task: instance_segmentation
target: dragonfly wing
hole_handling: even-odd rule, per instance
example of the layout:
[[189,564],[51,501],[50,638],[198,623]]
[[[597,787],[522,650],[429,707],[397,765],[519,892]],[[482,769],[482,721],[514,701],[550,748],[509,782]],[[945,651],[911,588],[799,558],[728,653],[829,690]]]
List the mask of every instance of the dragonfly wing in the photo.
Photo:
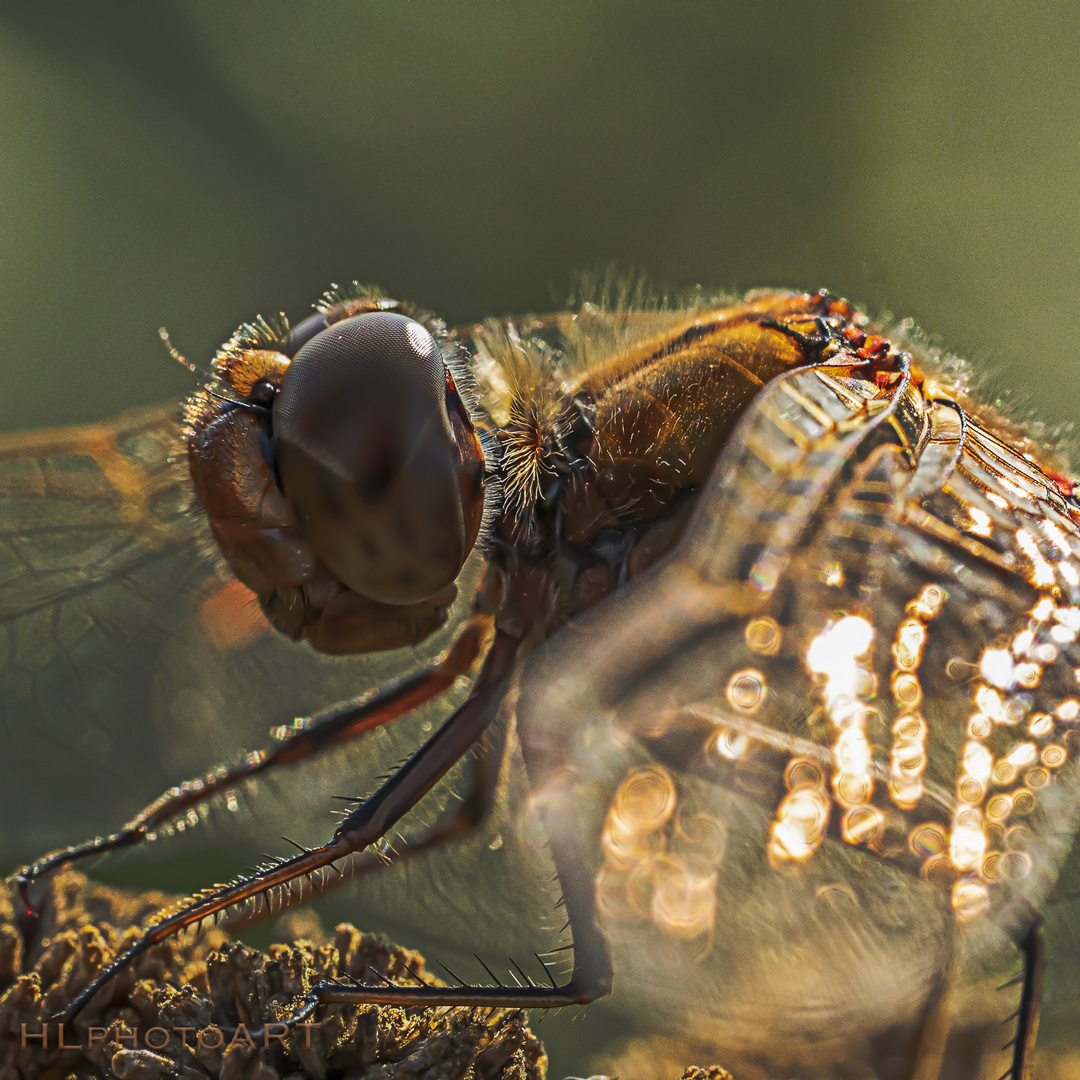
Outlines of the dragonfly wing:
[[[100,425],[12,435],[0,440],[0,722],[0,820],[31,823],[0,838],[0,865],[16,866],[53,848],[112,831],[168,787],[269,743],[271,729],[399,677],[446,644],[442,634],[427,651],[405,650],[364,660],[323,657],[272,632],[251,596],[223,567],[200,509],[194,508],[176,405],[139,411]],[[305,842],[324,839],[333,824],[331,795],[368,785],[379,764],[364,768],[362,757],[330,792],[322,774],[268,800],[251,800],[260,818],[247,826],[265,838],[285,830]],[[396,742],[382,754],[396,760],[403,751]]]
[[[107,827],[100,805],[116,802],[105,794],[119,782],[127,786],[156,763],[151,696],[159,643],[177,630],[183,606],[214,566],[191,511],[182,468],[175,464],[180,437],[173,410],[157,409],[125,417],[114,424],[6,436],[0,445],[0,488],[4,509],[0,555],[4,585],[0,605],[5,812],[35,823],[22,837],[5,836],[3,862],[28,857],[40,845],[73,839],[70,827],[83,820],[91,828]],[[118,723],[118,718],[140,717],[143,723]],[[50,793],[46,807],[38,796]]]
[[679,549],[656,570],[558,636],[532,661],[518,708],[533,788],[533,808],[555,832],[589,828],[596,855],[580,872],[595,877],[598,902],[615,953],[616,991],[698,1040],[758,1054],[836,1055],[878,1055],[889,1030],[911,1054],[948,984],[966,988],[952,1025],[983,1030],[1016,1007],[991,989],[986,972],[1017,964],[1010,948],[1053,883],[1075,828],[1076,780],[1073,752],[1076,649],[1065,627],[1075,617],[1077,548],[1073,509],[1050,479],[948,401],[927,401],[917,387],[817,368],[775,379],[755,400],[726,447]]

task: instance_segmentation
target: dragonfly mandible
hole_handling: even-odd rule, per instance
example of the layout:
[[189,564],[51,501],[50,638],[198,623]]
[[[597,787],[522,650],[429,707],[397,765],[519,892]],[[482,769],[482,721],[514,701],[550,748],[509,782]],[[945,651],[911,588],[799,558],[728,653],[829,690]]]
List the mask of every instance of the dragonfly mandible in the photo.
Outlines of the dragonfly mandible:
[[[555,867],[573,945],[574,967],[514,986],[316,988],[297,1015],[328,1001],[554,1006],[590,1001],[620,982],[694,1045],[723,1045],[725,1059],[823,1073],[852,1060],[869,1075],[962,1075],[995,1069],[1005,1004],[986,979],[1026,950],[1018,1037],[1004,1059],[1018,1077],[1027,1069],[1036,1025],[1039,907],[1057,877],[1076,826],[1080,513],[1071,482],[1019,431],[973,400],[916,345],[880,334],[853,306],[828,294],[756,292],[739,301],[643,311],[595,308],[448,331],[439,320],[368,289],[332,290],[304,323],[260,319],[241,328],[215,358],[215,380],[189,403],[182,442],[216,542],[282,638],[271,638],[237,585],[210,577],[221,564],[190,494],[177,423],[161,411],[78,432],[10,439],[0,453],[13,524],[7,537],[7,726],[68,711],[85,717],[79,737],[101,750],[112,712],[155,709],[158,685],[186,743],[200,717],[216,748],[232,737],[217,689],[248,653],[275,657],[234,680],[248,707],[279,695],[292,650],[323,693],[359,677],[359,698],[278,732],[274,747],[170,792],[119,832],[40,859],[23,873],[24,891],[57,866],[194,824],[211,796],[230,799],[250,781],[385,728],[448,692],[457,706],[373,795],[357,796],[334,834],[152,921],[137,950],[212,913],[244,906],[347,858],[362,873],[464,838],[498,807],[503,864]],[[145,664],[122,703],[93,659],[110,633]],[[409,816],[467,758],[453,803],[408,835]],[[194,676],[180,700],[155,642],[171,635]],[[383,669],[313,657],[311,647],[329,653],[398,652]],[[303,412],[304,385],[314,386],[315,412]],[[347,371],[345,386],[322,379],[335,366]],[[75,1005],[105,988],[115,965]]]

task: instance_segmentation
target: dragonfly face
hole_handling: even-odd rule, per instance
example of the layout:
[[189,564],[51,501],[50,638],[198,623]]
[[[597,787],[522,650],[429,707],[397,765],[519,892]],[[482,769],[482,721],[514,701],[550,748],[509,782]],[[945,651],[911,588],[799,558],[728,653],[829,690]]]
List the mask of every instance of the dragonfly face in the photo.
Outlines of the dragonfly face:
[[[264,321],[240,330],[218,357],[227,403],[204,392],[189,404],[185,439],[197,494],[226,558],[282,635],[235,598],[191,500],[177,422],[161,410],[91,429],[10,438],[0,448],[0,479],[12,513],[5,543],[6,731],[42,763],[54,738],[79,742],[99,760],[70,773],[72,788],[108,774],[110,753],[193,761],[189,776],[253,737],[220,721],[280,721],[419,668],[427,672],[317,724],[283,729],[285,750],[207,784],[229,797],[255,774],[323,754],[432,698],[479,668],[464,703],[389,785],[349,817],[333,838],[360,851],[402,820],[401,837],[379,854],[401,859],[468,831],[493,802],[502,880],[537,882],[555,861],[579,957],[570,986],[602,992],[613,966],[617,991],[714,1059],[827,1074],[846,1062],[869,1075],[999,1075],[1000,1022],[1016,1004],[989,989],[999,971],[1011,975],[1076,829],[1080,512],[1071,487],[1017,434],[827,295],[758,294],[737,305],[681,312],[583,312],[454,331],[368,292],[329,295],[321,313],[294,329]],[[336,340],[363,354],[371,329],[404,341],[398,361],[433,365],[403,373],[368,364],[359,386],[381,377],[359,424],[322,422],[340,391],[323,387],[316,418],[293,412],[290,367]],[[408,830],[407,812],[438,794],[452,764],[472,746],[482,748],[451,821]],[[201,789],[132,822],[135,839],[199,817]],[[455,577],[470,616],[443,629]],[[322,658],[283,634],[330,653],[400,652],[369,661]],[[136,713],[151,722],[116,736],[115,718]],[[79,839],[54,820],[44,843]],[[518,746],[516,767],[498,768],[495,752]],[[404,441],[393,417],[415,407]],[[442,659],[429,670],[413,644]],[[301,688],[280,714],[283,686]],[[255,893],[222,895],[222,909]]]

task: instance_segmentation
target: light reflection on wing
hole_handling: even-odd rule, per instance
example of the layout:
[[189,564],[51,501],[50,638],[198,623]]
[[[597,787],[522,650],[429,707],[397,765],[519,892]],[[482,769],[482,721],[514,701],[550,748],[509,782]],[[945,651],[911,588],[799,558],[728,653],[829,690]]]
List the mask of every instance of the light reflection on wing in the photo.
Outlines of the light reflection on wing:
[[730,440],[675,557],[552,640],[531,662],[518,709],[534,789],[531,807],[557,831],[589,829],[596,858],[579,873],[593,878],[615,956],[616,996],[644,1003],[645,1013],[734,1068],[767,1058],[781,1075],[838,1056],[878,1069],[889,1054],[910,1055],[931,1009],[943,1009],[956,1036],[944,1055],[985,1056],[985,1076],[998,1076],[1008,1065],[1001,1024],[1016,1006],[1016,991],[996,991],[1020,967],[1013,943],[1045,902],[1072,842],[1078,803],[1077,684],[1080,546],[1075,515],[1053,482],[947,401],[923,406],[916,395],[817,370],[774,379],[754,402]]

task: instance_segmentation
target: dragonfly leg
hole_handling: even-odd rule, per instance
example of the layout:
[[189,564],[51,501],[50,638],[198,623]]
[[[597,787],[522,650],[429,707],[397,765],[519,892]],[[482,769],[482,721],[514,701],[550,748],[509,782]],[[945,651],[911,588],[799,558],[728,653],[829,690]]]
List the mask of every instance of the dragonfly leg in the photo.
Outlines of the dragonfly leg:
[[256,925],[267,918],[279,915],[283,910],[311,899],[313,889],[320,896],[356,881],[369,874],[463,838],[479,826],[491,810],[499,781],[499,768],[504,752],[505,738],[493,725],[487,737],[480,740],[475,749],[469,789],[450,815],[421,833],[385,849],[362,851],[351,857],[347,865],[335,868],[337,873],[313,886],[305,877],[283,885],[272,905],[265,905],[228,916],[220,924],[231,933]]
[[470,698],[388,779],[342,821],[326,844],[269,864],[250,875],[206,891],[158,914],[136,942],[107,966],[68,1006],[63,1019],[72,1020],[98,991],[148,949],[185,928],[267,895],[273,890],[324,869],[378,842],[425,796],[482,737],[496,715],[507,686],[507,677],[514,666],[519,642],[498,632]]
[[1037,917],[1018,944],[1024,963],[1021,987],[1021,998],[1016,1018],[1017,1026],[1015,1038],[1012,1044],[1013,1054],[1010,1069],[1005,1075],[1010,1080],[1031,1080],[1031,1062],[1038,1029],[1045,969],[1044,945],[1041,917]]
[[[562,903],[573,939],[574,965],[569,981],[560,986],[541,960],[550,985],[538,985],[524,976],[526,985],[464,985],[449,987],[426,985],[361,985],[331,982],[316,984],[291,1020],[296,1023],[305,1021],[320,1004],[369,1004],[430,1007],[467,1006],[514,1008],[545,1008],[587,1004],[611,992],[612,965],[606,940],[601,930],[595,897],[595,875],[591,870],[596,858],[588,852],[590,837],[574,827],[576,807],[571,796],[558,809],[568,820],[557,817],[548,822],[547,838],[562,892]],[[395,859],[426,850],[475,826],[490,805],[498,779],[500,739],[483,745],[474,776],[474,788],[460,809],[458,818],[433,829],[396,850]],[[535,727],[536,720],[519,709],[518,719],[523,751],[527,750],[526,726]]]
[[257,776],[284,766],[294,765],[402,717],[421,704],[445,692],[457,678],[469,672],[480,655],[492,621],[485,612],[469,619],[449,649],[431,666],[391,686],[371,699],[360,698],[331,708],[311,718],[309,724],[275,746],[248,755],[240,762],[168,790],[116,833],[47,854],[19,872],[16,879],[22,907],[24,937],[32,936],[36,918],[29,893],[34,883],[44,875],[83,859],[147,842],[164,825],[218,795]]
[[[542,962],[551,985],[538,985],[530,980],[524,985],[465,985],[449,987],[430,985],[357,985],[353,983],[324,982],[314,985],[303,1003],[290,1019],[290,1023],[304,1023],[320,1004],[366,1004],[431,1007],[549,1008],[588,1004],[610,993],[612,982],[612,965],[606,941],[600,928],[592,879],[582,877],[578,869],[587,862],[582,844],[565,836],[550,837],[549,842],[563,893],[563,904],[573,939],[574,965],[570,979],[561,987]],[[421,841],[429,848],[431,837]]]

